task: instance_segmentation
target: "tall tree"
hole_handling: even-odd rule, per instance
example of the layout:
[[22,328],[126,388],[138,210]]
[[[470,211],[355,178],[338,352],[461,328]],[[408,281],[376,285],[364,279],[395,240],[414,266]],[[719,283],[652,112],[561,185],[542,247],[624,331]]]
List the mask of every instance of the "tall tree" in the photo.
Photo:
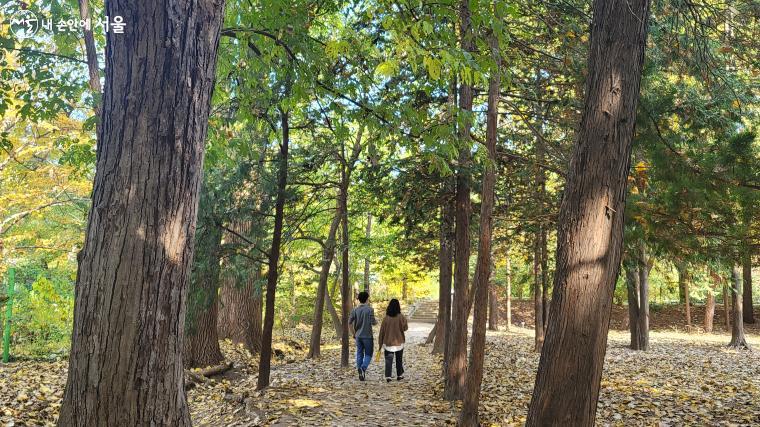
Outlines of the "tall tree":
[[[268,269],[266,293],[266,303],[260,353],[257,389],[261,390],[269,385],[272,348],[272,338],[274,325],[275,301],[276,288],[279,275],[279,261],[280,257],[284,214],[284,209],[288,179],[288,161],[290,137],[289,111],[281,108],[280,112],[282,137],[280,143],[277,184],[276,189],[277,193],[275,205],[274,226],[271,247],[268,255]],[[290,91],[288,86],[286,93]]]
[[[467,321],[469,310],[469,291],[470,225],[471,203],[470,197],[471,177],[471,157],[470,128],[473,97],[473,89],[471,83],[462,80],[459,93],[459,107],[464,116],[463,122],[459,127],[459,162],[456,179],[454,295],[452,306],[451,327],[449,331],[448,362],[445,384],[445,397],[449,400],[461,399],[464,391],[467,363]],[[475,41],[473,36],[470,4],[469,0],[461,0],[459,5],[460,45],[464,52],[475,52]]]
[[633,135],[649,18],[649,0],[634,0],[626,3],[594,0],[585,99],[577,143],[571,160],[559,215],[558,244],[552,302],[548,328],[527,420],[529,426],[568,424],[590,426],[594,423],[611,310],[612,296],[620,265],[623,233],[623,217]]
[[728,347],[749,349],[750,348],[745,336],[744,332],[743,317],[742,313],[743,307],[742,299],[743,295],[742,290],[742,279],[738,265],[734,264],[732,268],[731,273],[732,313],[732,337]]
[[79,257],[74,323],[67,381],[58,424],[62,426],[108,425],[190,425],[183,385],[182,357],[186,298],[202,172],[204,139],[207,129],[223,6],[222,0],[167,0],[149,3],[117,0],[106,2],[106,16],[130,16],[123,34],[106,33],[106,67],[101,129],[98,133],[96,174],[84,247]]
[[745,323],[751,323],[749,324],[755,323],[752,291],[752,264],[751,262],[752,258],[750,253],[746,253],[742,260],[743,303],[743,318]]
[[473,330],[471,343],[469,367],[467,373],[466,390],[458,424],[462,426],[480,426],[478,408],[483,374],[489,292],[492,268],[492,218],[494,203],[494,190],[496,178],[496,144],[498,128],[498,114],[500,90],[501,57],[497,35],[491,33],[488,37],[488,44],[496,63],[489,79],[488,91],[486,147],[488,154],[488,159],[483,176],[481,195],[480,230],[476,268],[477,280],[474,284],[473,294],[474,306]]

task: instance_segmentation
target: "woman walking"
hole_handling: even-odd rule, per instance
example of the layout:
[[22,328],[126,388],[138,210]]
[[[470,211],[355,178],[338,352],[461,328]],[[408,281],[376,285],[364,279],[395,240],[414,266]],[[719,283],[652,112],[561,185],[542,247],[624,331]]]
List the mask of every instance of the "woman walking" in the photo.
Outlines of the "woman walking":
[[392,299],[387,307],[386,314],[381,325],[378,340],[380,347],[384,350],[385,364],[385,375],[387,383],[392,381],[392,369],[394,358],[396,362],[396,378],[399,382],[404,379],[403,356],[403,350],[405,342],[405,333],[408,329],[408,325],[407,320],[401,312],[400,304],[397,299]]

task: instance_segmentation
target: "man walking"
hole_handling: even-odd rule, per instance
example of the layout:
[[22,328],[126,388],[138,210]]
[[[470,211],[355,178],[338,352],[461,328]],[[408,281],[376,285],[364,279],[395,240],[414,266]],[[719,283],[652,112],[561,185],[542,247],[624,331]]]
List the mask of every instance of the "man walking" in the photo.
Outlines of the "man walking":
[[366,377],[366,371],[371,361],[373,353],[373,335],[372,326],[377,324],[374,314],[374,309],[368,305],[369,294],[364,291],[359,293],[358,298],[360,304],[351,311],[349,318],[349,324],[353,329],[357,347],[356,354],[356,364],[360,381],[364,381]]

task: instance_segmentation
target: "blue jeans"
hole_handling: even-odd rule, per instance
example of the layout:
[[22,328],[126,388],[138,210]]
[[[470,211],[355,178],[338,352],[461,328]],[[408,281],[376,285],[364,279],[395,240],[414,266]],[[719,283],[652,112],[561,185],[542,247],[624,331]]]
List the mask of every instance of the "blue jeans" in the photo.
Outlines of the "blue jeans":
[[364,338],[356,337],[356,365],[358,369],[366,370],[371,362],[373,351],[373,338]]

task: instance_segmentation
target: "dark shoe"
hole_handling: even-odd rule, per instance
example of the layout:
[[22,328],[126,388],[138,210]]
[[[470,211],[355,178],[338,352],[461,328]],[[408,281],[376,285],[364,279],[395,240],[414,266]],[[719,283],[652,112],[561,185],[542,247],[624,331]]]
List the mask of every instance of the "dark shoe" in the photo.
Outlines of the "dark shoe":
[[390,383],[392,380],[392,378],[386,378],[386,382]]
[[402,375],[403,376],[398,376],[397,379],[397,381],[401,381],[404,380],[404,376]]
[[361,381],[365,381],[366,376],[366,372],[362,369],[360,368],[358,369],[359,375],[359,380]]

